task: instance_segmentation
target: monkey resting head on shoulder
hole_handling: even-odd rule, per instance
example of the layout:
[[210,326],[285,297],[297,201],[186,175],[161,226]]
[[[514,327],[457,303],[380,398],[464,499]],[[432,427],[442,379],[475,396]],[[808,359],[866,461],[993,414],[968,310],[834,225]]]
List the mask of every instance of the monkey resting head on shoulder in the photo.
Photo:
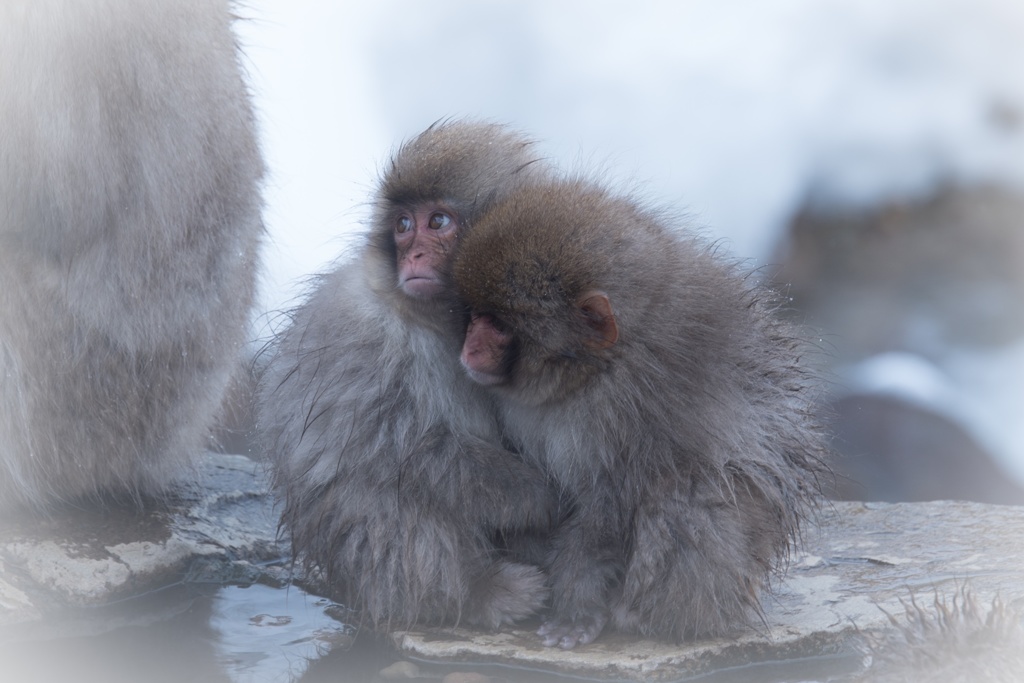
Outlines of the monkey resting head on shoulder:
[[407,627],[413,623],[473,623],[495,628],[533,614],[547,599],[545,578],[537,566],[508,552],[516,535],[547,523],[557,502],[544,472],[503,447],[492,401],[462,371],[458,360],[464,326],[464,310],[453,303],[449,261],[457,242],[494,201],[545,173],[527,139],[499,125],[457,121],[436,124],[399,148],[381,180],[367,238],[356,258],[317,278],[305,302],[291,312],[291,324],[273,341],[271,357],[261,379],[257,424],[273,471],[273,487],[283,502],[282,523],[306,568],[321,575],[338,598],[361,610],[364,620],[379,628]]
[[824,444],[813,415],[814,380],[800,362],[804,346],[793,331],[774,315],[771,294],[751,285],[735,267],[697,238],[669,228],[660,216],[593,183],[569,178],[519,190],[489,212],[462,243],[453,269],[458,290],[472,312],[460,360],[472,378],[492,391],[512,447],[545,467],[574,501],[570,516],[555,530],[547,563],[554,611],[538,631],[546,645],[567,648],[593,641],[609,621],[617,630],[676,639],[727,633],[759,609],[759,590],[782,562],[818,496]]

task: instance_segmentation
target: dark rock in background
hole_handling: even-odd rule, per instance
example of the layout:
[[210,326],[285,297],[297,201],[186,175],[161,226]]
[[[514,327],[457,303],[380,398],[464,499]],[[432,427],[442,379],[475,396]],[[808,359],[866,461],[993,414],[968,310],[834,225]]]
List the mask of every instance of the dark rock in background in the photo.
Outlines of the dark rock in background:
[[1024,338],[1024,196],[996,188],[948,188],[926,201],[861,209],[819,207],[810,202],[793,220],[788,235],[775,261],[782,265],[776,279],[790,294],[794,308],[815,328],[823,330],[835,346],[838,361],[849,361],[891,350],[908,350],[935,359],[952,346],[996,346]]
[[846,395],[832,402],[829,424],[834,435],[833,446],[840,455],[836,467],[842,475],[837,482],[837,497],[846,500],[868,499],[891,502],[956,499],[998,504],[1024,505],[1024,490],[996,464],[989,453],[958,423],[937,412],[894,395]]
[[[1024,390],[1005,391],[1006,397],[985,396],[981,403],[952,371],[957,359],[969,357],[976,363],[998,363],[1001,352],[1024,342],[1024,195],[998,187],[946,187],[928,199],[856,209],[809,200],[794,219],[774,261],[781,265],[775,277],[776,286],[791,298],[792,314],[820,335],[833,381],[831,403],[823,412],[836,433],[840,497],[867,500],[915,500],[956,499],[1006,503],[1024,503],[1024,485],[1004,466],[1009,459],[1024,457],[1024,445],[994,451],[990,424],[980,425],[976,415],[994,402],[1002,402],[1002,413],[1015,414],[1013,405],[1024,405]],[[918,358],[950,386],[946,396],[922,395],[921,386],[898,386],[907,379],[893,371],[884,390],[860,386],[865,361],[895,352]]]

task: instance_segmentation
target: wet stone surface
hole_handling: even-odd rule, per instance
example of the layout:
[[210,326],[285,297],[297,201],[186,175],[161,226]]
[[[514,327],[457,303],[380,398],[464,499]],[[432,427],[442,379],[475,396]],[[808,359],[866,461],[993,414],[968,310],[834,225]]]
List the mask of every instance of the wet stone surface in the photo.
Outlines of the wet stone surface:
[[167,502],[142,508],[135,504],[91,509],[59,509],[45,516],[35,515],[0,520],[0,638],[4,630],[59,612],[62,608],[98,605],[152,591],[186,580],[215,580],[263,573],[256,566],[282,558],[288,552],[276,542],[276,521],[262,466],[245,456],[209,453],[200,458],[195,478],[182,485]]
[[989,605],[997,594],[1005,605],[1024,604],[1024,508],[952,502],[897,504],[836,503],[822,515],[822,528],[808,533],[803,550],[795,555],[787,576],[765,600],[767,626],[749,630],[733,637],[680,645],[639,640],[620,635],[604,636],[592,645],[568,653],[540,647],[532,631],[519,631],[489,635],[455,628],[395,634],[395,642],[411,656],[434,660],[489,662],[514,661],[519,665],[588,676],[633,680],[672,680],[718,670],[805,658],[825,658],[821,670],[834,674],[856,656],[854,644],[859,634],[889,628],[887,613],[901,616],[912,594],[918,602],[931,605],[936,594],[950,599],[965,584],[980,605]]
[[[766,623],[727,638],[680,645],[640,640],[619,634],[605,634],[597,643],[568,652],[541,647],[527,623],[522,629],[493,634],[446,628],[394,634],[395,651],[366,665],[378,672],[398,657],[419,671],[440,667],[449,671],[469,662],[477,669],[493,664],[515,667],[519,674],[500,674],[505,680],[533,680],[521,672],[538,671],[623,680],[672,680],[709,673],[708,681],[734,680],[741,669],[757,680],[833,680],[834,674],[855,671],[862,660],[853,643],[859,635],[889,627],[887,613],[901,615],[910,596],[929,606],[937,595],[950,597],[967,584],[979,605],[989,606],[995,596],[1013,609],[1024,609],[1024,508],[953,502],[905,504],[835,503],[822,512],[820,528],[808,530],[803,549],[794,555],[788,574],[765,599]],[[257,582],[280,586],[287,577],[286,549],[276,542],[276,516],[260,464],[242,456],[210,454],[203,459],[198,480],[160,508],[143,512],[137,507],[66,511],[42,519],[0,520],[0,645],[62,635],[86,634],[172,618],[182,603],[160,587],[218,586],[207,625],[216,655],[241,672],[269,651],[265,645],[243,643],[250,629],[263,635],[278,632],[288,610],[332,614],[296,588],[267,593],[264,589],[228,591]],[[285,661],[298,658],[321,670],[331,667],[328,656],[338,633],[349,649],[352,631],[340,625],[307,627],[318,646],[309,651],[306,641],[280,630]],[[155,606],[141,615],[137,607],[114,619],[92,608],[116,607],[123,598],[152,594]],[[786,674],[770,678],[764,674],[773,662],[784,662]],[[280,599],[284,607],[267,607],[263,603]],[[294,641],[307,649],[292,651]],[[805,673],[800,662],[814,664]]]

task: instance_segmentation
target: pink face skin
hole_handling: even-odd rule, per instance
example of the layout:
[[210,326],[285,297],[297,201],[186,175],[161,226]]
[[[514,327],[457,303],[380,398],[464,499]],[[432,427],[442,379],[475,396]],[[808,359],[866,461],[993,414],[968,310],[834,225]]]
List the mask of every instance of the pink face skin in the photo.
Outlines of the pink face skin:
[[512,339],[512,335],[498,328],[495,319],[489,315],[474,314],[468,326],[460,361],[470,378],[481,385],[490,386],[504,383],[507,379],[503,369],[505,354]]
[[398,283],[403,292],[410,297],[425,299],[433,298],[442,292],[446,286],[442,273],[461,226],[455,213],[441,202],[428,202],[401,213],[395,218],[394,235],[397,252]]

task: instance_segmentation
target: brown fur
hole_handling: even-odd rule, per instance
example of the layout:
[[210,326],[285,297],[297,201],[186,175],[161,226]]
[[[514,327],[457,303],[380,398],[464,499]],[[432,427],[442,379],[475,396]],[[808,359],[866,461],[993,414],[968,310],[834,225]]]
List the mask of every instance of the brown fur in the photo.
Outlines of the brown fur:
[[[794,332],[774,315],[771,293],[752,285],[733,264],[693,236],[669,228],[661,217],[588,181],[563,180],[521,190],[495,207],[463,242],[454,267],[458,290],[475,313],[489,315],[515,340],[507,347],[507,382],[494,388],[509,441],[551,473],[575,508],[554,536],[548,561],[555,612],[543,630],[546,644],[569,647],[592,640],[608,618],[617,629],[673,639],[727,633],[758,609],[758,592],[783,562],[803,520],[816,502],[824,446],[811,412],[815,383],[801,362],[805,348]],[[596,292],[607,297],[615,318],[614,327],[583,303]]]

